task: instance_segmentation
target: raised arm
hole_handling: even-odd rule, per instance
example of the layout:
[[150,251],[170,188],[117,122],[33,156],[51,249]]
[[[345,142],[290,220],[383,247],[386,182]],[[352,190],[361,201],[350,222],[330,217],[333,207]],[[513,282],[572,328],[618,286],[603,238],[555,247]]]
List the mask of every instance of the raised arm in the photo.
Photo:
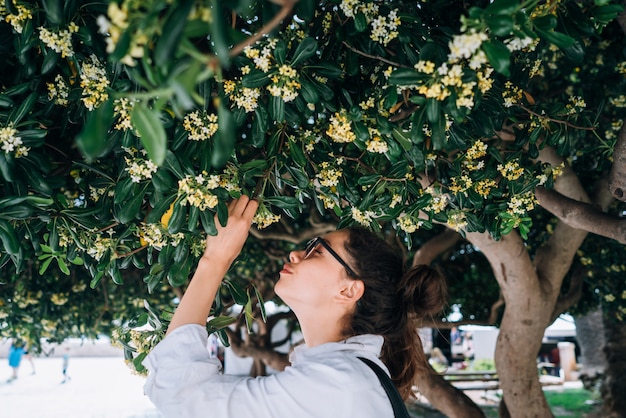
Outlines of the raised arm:
[[217,236],[208,236],[205,251],[198,264],[197,268],[189,285],[177,308],[169,326],[166,335],[178,327],[188,324],[197,324],[205,326],[209,313],[222,279],[241,250],[247,237],[252,220],[258,206],[258,202],[251,200],[245,195],[230,202],[228,206],[228,218],[227,225],[223,228],[216,219],[218,231]]

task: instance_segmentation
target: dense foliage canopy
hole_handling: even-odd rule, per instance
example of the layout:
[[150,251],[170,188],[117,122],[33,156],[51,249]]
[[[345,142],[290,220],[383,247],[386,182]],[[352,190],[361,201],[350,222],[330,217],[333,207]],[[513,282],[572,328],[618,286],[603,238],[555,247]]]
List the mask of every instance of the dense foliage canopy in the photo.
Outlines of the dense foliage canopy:
[[[461,233],[486,231],[497,239],[516,230],[534,247],[551,234],[549,214],[540,212],[541,230],[533,230],[537,187],[550,188],[565,166],[539,161],[542,150],[555,149],[576,172],[590,192],[596,179],[611,168],[614,150],[626,111],[626,60],[623,31],[612,21],[622,9],[620,2],[606,0],[564,1],[311,1],[128,0],[107,2],[70,0],[12,1],[0,7],[0,59],[0,226],[2,277],[0,292],[0,332],[47,336],[49,330],[68,328],[87,335],[98,307],[87,302],[98,295],[108,304],[140,305],[136,301],[147,297],[162,305],[172,298],[163,288],[183,286],[203,249],[204,235],[216,232],[214,214],[225,223],[227,200],[241,193],[255,194],[262,202],[254,222],[269,231],[287,219],[297,225],[321,219],[376,228],[393,228],[409,248],[426,240],[422,234],[445,225]],[[624,282],[610,278],[592,286],[618,316],[626,314]],[[250,308],[256,290],[235,273],[225,284],[225,295]],[[588,250],[580,260],[623,275],[624,259]],[[57,306],[73,306],[72,310],[53,315]],[[624,207],[614,204],[609,211],[620,215]]]

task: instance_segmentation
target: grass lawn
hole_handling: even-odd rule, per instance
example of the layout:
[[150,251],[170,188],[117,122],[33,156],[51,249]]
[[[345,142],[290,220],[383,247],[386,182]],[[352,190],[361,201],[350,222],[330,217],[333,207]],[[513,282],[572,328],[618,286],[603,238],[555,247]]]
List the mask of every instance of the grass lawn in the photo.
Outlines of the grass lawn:
[[[590,413],[597,409],[597,405],[590,404],[585,402],[593,400],[592,393],[584,389],[568,389],[558,390],[545,390],[544,394],[555,418],[585,418]],[[444,417],[444,415],[436,411],[426,408],[419,408],[415,407],[410,409],[413,417],[428,418],[437,418]],[[498,406],[481,406],[487,418],[498,418]]]
[[[545,390],[544,394],[555,418],[584,418],[599,407],[586,401],[593,401],[592,393],[584,389],[564,389],[562,390]],[[488,418],[498,418],[498,406],[486,406],[482,408]]]

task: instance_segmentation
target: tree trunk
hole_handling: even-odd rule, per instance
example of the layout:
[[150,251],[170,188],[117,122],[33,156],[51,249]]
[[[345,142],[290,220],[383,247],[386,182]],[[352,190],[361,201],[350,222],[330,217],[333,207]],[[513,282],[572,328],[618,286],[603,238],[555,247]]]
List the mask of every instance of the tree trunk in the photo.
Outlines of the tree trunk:
[[604,352],[604,335],[603,314],[600,307],[582,316],[575,318],[576,332],[576,338],[581,350],[581,357],[580,361],[582,366],[580,378],[588,390],[592,390],[598,379],[601,379],[606,369],[606,358]]
[[[540,318],[546,318],[550,312],[545,308],[546,304],[537,303],[533,299],[539,299],[532,295],[518,295],[512,306],[507,302],[496,346],[495,360],[499,378],[503,389],[503,397],[500,411],[502,416],[507,416],[509,411],[516,418],[529,417],[545,418],[553,416],[545,398],[539,380],[536,363],[536,358],[541,346],[542,337],[546,326]],[[525,303],[517,303],[522,299],[526,299]]]
[[626,417],[626,378],[626,358],[623,356],[626,351],[626,323],[617,321],[613,318],[605,317],[604,321],[605,345],[604,352],[606,356],[607,364],[602,390],[603,402],[603,411],[602,416],[606,418],[622,418]]

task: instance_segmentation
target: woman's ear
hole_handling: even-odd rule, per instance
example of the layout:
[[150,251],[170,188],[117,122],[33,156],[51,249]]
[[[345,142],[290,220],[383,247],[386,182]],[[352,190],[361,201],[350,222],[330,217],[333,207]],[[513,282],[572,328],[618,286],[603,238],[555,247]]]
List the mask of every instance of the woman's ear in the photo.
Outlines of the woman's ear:
[[343,285],[340,290],[340,294],[339,298],[341,302],[348,303],[355,303],[363,296],[364,290],[364,283],[360,280],[348,279],[344,281]]

